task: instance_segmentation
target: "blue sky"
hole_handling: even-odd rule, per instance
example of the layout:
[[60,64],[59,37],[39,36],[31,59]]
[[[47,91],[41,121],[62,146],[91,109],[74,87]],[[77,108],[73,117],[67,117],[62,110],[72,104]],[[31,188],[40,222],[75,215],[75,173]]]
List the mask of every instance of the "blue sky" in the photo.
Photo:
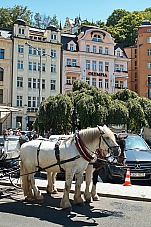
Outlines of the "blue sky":
[[131,12],[136,10],[140,11],[145,9],[151,7],[151,0],[143,0],[145,1],[139,0],[105,0],[107,1],[101,0],[78,0],[74,1],[70,0],[0,0],[0,7],[12,7],[16,5],[28,6],[28,9],[32,11],[34,13],[38,12],[41,14],[51,15],[49,16],[52,17],[56,14],[58,21],[61,21],[63,26],[66,17],[70,17],[68,18],[73,19],[76,17],[80,15],[82,20],[87,19],[88,21],[92,21],[92,19],[94,23],[96,20],[100,20],[104,22],[105,22],[109,15],[111,15],[114,10],[117,9],[124,9]]

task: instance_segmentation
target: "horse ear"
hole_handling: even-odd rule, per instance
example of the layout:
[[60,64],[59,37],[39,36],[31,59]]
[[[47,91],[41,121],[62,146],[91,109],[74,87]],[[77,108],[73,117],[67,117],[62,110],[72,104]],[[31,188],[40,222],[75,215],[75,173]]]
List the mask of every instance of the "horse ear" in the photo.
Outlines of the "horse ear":
[[102,135],[104,134],[103,127],[102,126],[98,126],[97,124],[98,129]]

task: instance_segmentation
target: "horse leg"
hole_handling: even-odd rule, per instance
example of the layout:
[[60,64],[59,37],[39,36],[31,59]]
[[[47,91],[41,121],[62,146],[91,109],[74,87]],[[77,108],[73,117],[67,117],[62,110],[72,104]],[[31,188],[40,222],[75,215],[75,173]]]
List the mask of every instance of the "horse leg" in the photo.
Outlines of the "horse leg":
[[34,193],[34,198],[39,201],[43,201],[43,197],[40,192],[38,188],[35,184],[35,181],[34,174],[30,174],[28,177],[32,188]]
[[71,208],[71,204],[69,200],[69,194],[71,187],[72,182],[74,174],[75,173],[71,171],[71,168],[70,170],[66,170],[66,178],[64,192],[63,197],[60,204],[60,207],[64,209],[69,209]]
[[99,170],[101,169],[95,169],[95,171],[93,173],[93,183],[91,191],[92,197],[94,201],[96,201],[100,200],[99,197],[96,192],[96,185],[98,181]]
[[86,186],[84,194],[84,199],[85,197],[86,202],[91,202],[91,196],[90,189],[89,189],[92,178],[93,168],[93,164],[88,164],[88,165],[85,172],[85,176]]
[[83,199],[81,197],[81,185],[83,182],[83,171],[79,171],[81,172],[75,174],[76,181],[75,188],[74,203],[77,204],[83,204]]
[[55,172],[47,172],[47,178],[48,182],[47,187],[46,189],[48,194],[57,194],[58,192],[56,187],[55,186],[56,177],[57,173]]

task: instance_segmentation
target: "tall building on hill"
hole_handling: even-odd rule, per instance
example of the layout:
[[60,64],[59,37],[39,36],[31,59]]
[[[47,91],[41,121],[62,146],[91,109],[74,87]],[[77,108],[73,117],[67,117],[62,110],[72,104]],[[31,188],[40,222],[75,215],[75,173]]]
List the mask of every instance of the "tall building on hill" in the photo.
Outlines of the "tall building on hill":
[[138,93],[139,96],[142,96],[151,99],[151,25],[150,21],[146,20],[141,23],[138,29],[138,36],[136,41],[136,45],[126,48],[125,47],[125,51],[127,55],[131,60],[128,65],[128,72],[129,76],[128,83],[128,88]]
[[84,25],[81,29],[78,35],[72,34],[61,34],[62,50],[62,57],[63,61],[62,66],[62,89],[63,93],[70,92],[72,91],[72,85],[75,80],[82,80],[86,82],[91,85],[98,87],[102,91],[115,92],[120,89],[127,88],[128,73],[127,68],[127,64],[129,60],[126,55],[124,49],[114,43],[114,40],[109,33],[104,30],[94,26],[88,26]]

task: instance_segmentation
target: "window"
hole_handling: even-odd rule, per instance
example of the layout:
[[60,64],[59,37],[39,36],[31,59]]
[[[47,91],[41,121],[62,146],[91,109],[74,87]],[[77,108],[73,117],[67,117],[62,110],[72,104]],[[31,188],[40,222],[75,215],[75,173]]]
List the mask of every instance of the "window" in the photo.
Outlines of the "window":
[[74,51],[74,45],[72,44],[70,44],[70,51]]
[[33,88],[36,88],[36,79],[33,79]]
[[52,64],[51,65],[51,72],[56,73],[56,65]]
[[50,90],[55,90],[56,88],[56,81],[55,80],[51,80],[50,83]]
[[92,41],[98,42],[102,42],[102,40],[100,36],[100,35],[95,34],[92,39]]
[[33,107],[36,107],[36,97],[33,97],[32,104]]
[[31,107],[31,98],[32,97],[28,96],[28,107]]
[[118,88],[119,87],[118,82],[116,79],[115,84],[115,88]]
[[32,54],[32,49],[33,51],[32,47],[29,46],[29,52],[27,53]]
[[99,54],[102,54],[103,51],[101,46],[99,46]]
[[115,64],[115,70],[116,72],[119,68],[118,64]]
[[151,37],[147,37],[147,43],[151,43]]
[[72,77],[72,84],[73,84],[75,80],[76,82],[76,77]]
[[108,47],[105,47],[105,54],[108,55]]
[[18,60],[18,69],[23,69],[23,61]]
[[42,79],[42,89],[45,89],[45,81],[46,80]]
[[45,64],[43,62],[42,64],[42,71],[45,72],[46,70]]
[[52,40],[56,40],[57,38],[56,34],[51,34],[51,38]]
[[99,61],[99,71],[103,71],[103,62]]
[[28,78],[28,88],[29,88],[33,87],[31,86],[32,84],[32,79],[30,78]]
[[117,56],[120,57],[120,50],[117,51]]
[[88,77],[86,77],[86,83],[90,85],[90,78]]
[[86,69],[90,69],[90,60],[86,60]]
[[33,62],[33,70],[36,71],[37,67],[36,66],[36,62]]
[[107,62],[105,62],[105,71],[109,71],[109,63]]
[[96,78],[92,78],[92,86],[96,86]]
[[96,46],[93,46],[93,53],[96,53]]
[[149,75],[148,78],[148,86],[151,86],[151,75]]
[[67,59],[67,66],[71,66],[71,59]]
[[3,76],[4,72],[3,68],[0,67],[0,81],[3,81]]
[[99,78],[99,88],[103,88],[103,83],[102,79]]
[[37,50],[35,49],[33,49],[33,55],[37,55]]
[[17,96],[17,107],[22,107],[22,96]]
[[55,58],[56,58],[56,50],[51,50],[51,56]]
[[20,45],[18,45],[18,52],[20,53],[24,53],[24,46]]
[[42,55],[45,56],[46,54],[46,53],[45,49],[42,49]]
[[148,88],[148,99],[151,99],[151,88]]
[[109,88],[109,83],[108,79],[105,79],[105,88]]
[[37,87],[39,90],[40,86],[40,79],[38,79],[37,82]]
[[23,87],[23,78],[21,77],[17,77],[17,87]]
[[24,29],[23,28],[19,28],[19,34],[24,34]]
[[96,61],[92,61],[92,70],[96,70]]
[[90,52],[90,45],[86,45],[86,52]]
[[72,66],[75,67],[76,65],[76,59],[72,59]]
[[151,62],[148,62],[147,64],[147,68],[150,69],[151,67]]
[[148,56],[151,56],[151,50],[149,48],[148,52]]
[[123,65],[120,65],[120,72],[123,72]]
[[3,103],[3,89],[0,89],[0,103]]
[[28,65],[28,69],[31,70],[32,70],[32,62],[29,62]]
[[4,59],[4,49],[0,49],[0,59]]
[[120,81],[120,88],[123,88],[124,86],[124,85],[123,81]]
[[66,84],[71,84],[71,79],[68,75],[66,79]]

